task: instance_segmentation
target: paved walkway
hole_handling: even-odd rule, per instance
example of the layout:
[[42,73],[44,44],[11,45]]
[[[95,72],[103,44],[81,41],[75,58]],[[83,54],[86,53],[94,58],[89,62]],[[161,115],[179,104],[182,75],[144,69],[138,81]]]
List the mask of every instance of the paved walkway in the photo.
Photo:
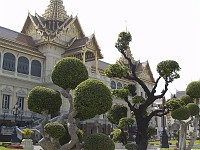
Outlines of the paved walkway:
[[[160,150],[159,146],[150,146],[149,145],[148,150]],[[34,146],[34,150],[44,150],[40,147],[42,146],[36,145]],[[174,148],[176,147],[172,145],[171,147],[170,145],[170,148]],[[126,150],[124,149],[114,149],[117,150]]]
[[[40,147],[42,146],[37,146],[39,145],[35,146],[34,145],[34,150],[44,150]],[[152,146],[147,149],[149,150],[158,150],[160,149],[156,149],[159,147],[154,147]],[[125,149],[114,149],[117,150],[127,150]]]

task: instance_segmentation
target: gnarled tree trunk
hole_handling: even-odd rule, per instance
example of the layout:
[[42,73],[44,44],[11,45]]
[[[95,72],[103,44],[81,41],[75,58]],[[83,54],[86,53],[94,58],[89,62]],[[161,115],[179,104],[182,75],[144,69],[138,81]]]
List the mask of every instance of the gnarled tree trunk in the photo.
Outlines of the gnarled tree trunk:
[[48,119],[48,112],[43,111],[45,112],[41,113],[44,115],[44,119],[41,125],[41,134],[43,137],[39,142],[40,146],[45,150],[71,150],[73,146],[77,145],[76,146],[76,150],[80,150],[80,144],[79,139],[77,133],[78,135],[78,128],[76,122],[77,121],[73,118],[76,116],[77,112],[78,111],[73,110],[72,97],[68,90],[64,90],[60,93],[66,98],[68,98],[70,105],[69,113],[67,114],[61,114],[60,120],[58,122],[62,124],[65,124],[67,118],[67,123],[69,135],[71,136],[71,140],[66,144],[65,144],[62,146],[60,146],[58,139],[54,139],[50,137],[49,136],[46,132],[45,133],[44,126],[49,122]]
[[194,145],[194,143],[197,137],[197,128],[198,124],[199,116],[196,116],[193,122],[193,128],[194,126],[193,134],[190,141],[188,146],[187,149],[187,150],[191,150]]
[[147,120],[145,118],[139,117],[136,116],[137,127],[136,142],[137,146],[137,150],[147,150],[148,144],[148,138],[147,134],[148,124]]
[[187,132],[186,134],[187,130],[187,126],[188,124],[182,121],[180,123],[182,124],[180,124],[179,139],[179,149],[182,150],[186,150],[186,138]]

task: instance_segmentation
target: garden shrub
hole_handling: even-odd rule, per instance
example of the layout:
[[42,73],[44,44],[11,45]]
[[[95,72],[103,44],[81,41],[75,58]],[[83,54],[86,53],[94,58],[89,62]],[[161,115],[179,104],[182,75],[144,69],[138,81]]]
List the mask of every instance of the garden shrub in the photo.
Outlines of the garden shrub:
[[137,95],[132,98],[132,103],[135,104],[140,104],[145,102],[145,99],[141,96],[137,96]]
[[190,114],[190,113],[187,107],[185,106],[183,106],[171,112],[171,115],[173,119],[182,120],[187,120],[189,118]]
[[188,84],[186,90],[186,94],[193,98],[199,98],[200,96],[200,90],[199,92],[200,86],[200,81],[192,81],[192,82]]
[[28,106],[29,110],[30,110],[37,113],[41,114],[43,111],[47,111],[48,114],[53,114],[59,111],[62,103],[62,100],[60,94],[56,91],[52,89],[40,86],[36,86],[36,87],[32,89],[29,93],[28,100]]
[[44,127],[45,131],[53,138],[59,139],[60,138],[65,135],[66,131],[63,125],[59,123],[53,122],[49,122],[51,123],[47,123]]
[[186,106],[190,112],[191,117],[192,116],[195,116],[199,114],[199,109],[198,105],[197,105],[193,103],[188,103],[190,104],[186,104],[188,105]]
[[101,133],[96,133],[98,134],[92,134],[87,136],[84,143],[84,150],[115,150],[115,145],[113,141],[106,135]]
[[114,130],[111,134],[113,135],[112,139],[115,143],[120,142],[118,143],[123,143],[123,140],[127,140],[129,135],[127,131],[124,131],[125,136],[124,138],[121,130],[122,129],[114,129]]
[[136,150],[137,149],[137,145],[134,143],[129,143],[125,145],[125,148],[128,150]]
[[128,73],[128,68],[117,63],[115,64],[109,65],[105,70],[104,72],[106,76],[111,77],[109,78],[113,77],[116,77],[121,78],[127,75]]
[[102,81],[95,79],[89,78],[91,79],[86,80],[81,83],[75,88],[73,96],[74,100],[74,106],[78,113],[76,117],[82,120],[84,120],[92,118],[98,115],[106,113],[111,107],[112,105],[112,98],[110,90]]
[[57,62],[54,67],[52,71],[51,78],[52,82],[60,87],[61,87],[66,90],[67,89],[75,89],[77,86],[79,84],[85,80],[88,79],[88,72],[86,67],[81,60],[80,60],[76,58],[68,57],[69,58],[64,58]]
[[114,104],[111,108],[106,114],[107,117],[110,122],[114,124],[118,124],[120,119],[127,116],[127,113],[128,109],[125,105],[121,104]]
[[12,144],[11,142],[2,142],[2,146],[5,147],[6,147]]
[[183,95],[180,97],[180,101],[181,99],[185,104],[186,105],[190,103],[194,103],[193,97],[192,99],[189,95]]

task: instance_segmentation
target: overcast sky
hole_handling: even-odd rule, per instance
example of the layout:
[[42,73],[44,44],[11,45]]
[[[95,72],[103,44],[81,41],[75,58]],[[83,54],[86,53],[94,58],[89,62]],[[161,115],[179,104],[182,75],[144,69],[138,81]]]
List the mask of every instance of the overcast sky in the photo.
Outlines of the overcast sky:
[[[103,61],[110,63],[114,63],[120,56],[120,54],[114,46],[118,35],[121,31],[126,31],[126,25],[128,30],[132,35],[133,39],[130,46],[133,56],[135,60],[146,61],[148,60],[155,79],[159,76],[156,71],[156,66],[160,61],[167,60],[176,60],[182,68],[180,74],[181,78],[172,83],[169,87],[169,91],[167,95],[171,93],[175,93],[176,90],[185,90],[188,83],[200,79],[200,50],[199,52],[200,44],[200,4],[199,0],[100,0],[64,0],[64,5],[68,15],[78,16],[81,25],[86,36],[88,36],[95,33],[98,43],[101,48],[104,57]],[[50,1],[51,0],[0,0],[0,26],[1,26],[20,32],[23,26],[29,11],[33,15],[37,12],[40,16],[44,13]],[[160,85],[160,89],[162,89],[162,85]]]

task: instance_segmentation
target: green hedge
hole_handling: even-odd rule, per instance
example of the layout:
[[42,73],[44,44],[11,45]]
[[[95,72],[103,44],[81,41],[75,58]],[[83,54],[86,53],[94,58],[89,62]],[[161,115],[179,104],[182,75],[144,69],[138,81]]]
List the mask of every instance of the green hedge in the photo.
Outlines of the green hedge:
[[115,149],[115,145],[113,141],[106,135],[101,133],[96,133],[98,134],[92,134],[86,137],[84,145],[84,150],[113,150]]
[[125,145],[125,148],[128,150],[136,150],[137,149],[137,145],[134,143],[129,143]]

